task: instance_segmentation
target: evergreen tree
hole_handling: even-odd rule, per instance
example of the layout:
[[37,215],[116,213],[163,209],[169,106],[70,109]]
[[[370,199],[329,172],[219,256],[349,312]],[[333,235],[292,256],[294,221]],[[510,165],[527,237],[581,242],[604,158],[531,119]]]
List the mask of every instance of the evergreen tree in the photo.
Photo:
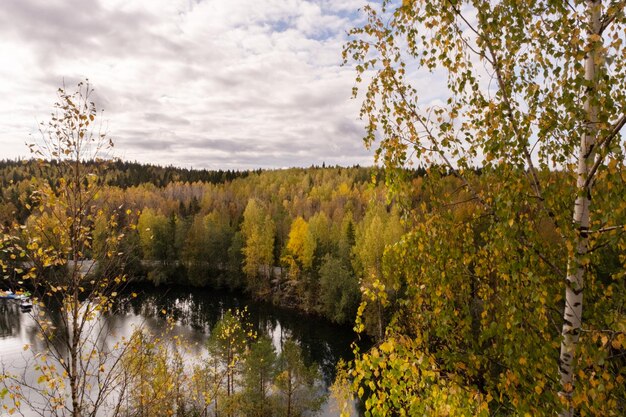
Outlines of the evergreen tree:
[[271,340],[265,336],[261,336],[251,346],[245,360],[242,373],[242,390],[240,395],[243,406],[243,410],[246,417],[271,417],[275,414],[272,405],[272,383],[274,378],[277,358],[276,352]]
[[309,366],[305,365],[301,348],[293,340],[287,340],[283,345],[282,350],[278,359],[278,371],[274,382],[277,391],[276,406],[276,412],[278,416],[285,417],[301,417],[305,412],[313,412],[319,409],[325,398],[320,391],[320,387],[315,386],[315,382],[319,376],[319,371],[316,363]]

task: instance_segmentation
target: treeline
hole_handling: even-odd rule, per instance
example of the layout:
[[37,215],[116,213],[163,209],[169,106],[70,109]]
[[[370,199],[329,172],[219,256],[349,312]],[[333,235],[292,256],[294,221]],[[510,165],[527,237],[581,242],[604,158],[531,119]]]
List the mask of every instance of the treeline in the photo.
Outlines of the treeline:
[[[95,181],[101,186],[109,186],[124,189],[141,185],[151,184],[160,188],[176,182],[189,183],[207,183],[216,184],[228,182],[238,178],[244,178],[253,171],[190,169],[170,166],[166,167],[149,164],[143,164],[118,160],[104,161],[92,161],[83,162],[86,169],[96,174]],[[39,182],[43,181],[54,190],[58,188],[59,182],[64,175],[62,166],[54,161],[49,161],[44,164],[32,160],[0,160],[0,221],[5,225],[14,219],[23,223],[30,213],[28,206],[32,205],[31,193],[39,188]]]
[[[214,170],[183,168],[171,166],[163,166],[118,160],[108,161],[87,161],[83,164],[90,168],[96,168],[104,174],[97,180],[103,184],[124,188],[135,186],[146,183],[150,183],[158,187],[163,187],[173,182],[192,182],[223,183],[238,178],[247,176],[252,171],[244,170]],[[58,172],[55,161],[44,164],[40,164],[33,160],[0,160],[0,183],[3,188],[12,183],[16,183],[33,178],[46,178],[53,182],[58,181]]]
[[[95,231],[91,253],[83,255],[101,260],[102,265],[121,263],[130,277],[142,277],[156,284],[180,284],[244,290],[257,298],[323,315],[338,323],[353,321],[361,298],[360,286],[369,285],[382,276],[382,259],[385,247],[398,241],[404,232],[397,204],[388,204],[382,175],[373,168],[297,168],[284,170],[231,173],[204,171],[186,176],[186,170],[114,162],[100,165],[89,163],[84,166],[98,173],[95,180],[102,187],[94,212]],[[56,170],[31,162],[25,163],[5,162],[0,165],[3,184],[0,203],[0,221],[7,224],[15,220],[28,224],[30,216],[50,216],[50,231],[42,236],[54,245],[54,219],[51,213],[36,211],[37,201],[30,193],[41,185],[42,178],[52,188],[58,180]],[[106,253],[106,238],[110,236],[111,216],[119,229],[131,224],[135,230],[125,234],[120,254]],[[165,181],[147,177],[166,174],[187,178],[203,178],[197,181]],[[371,329],[382,329],[383,313],[372,313]],[[130,176],[147,180],[133,186],[121,180]],[[413,171],[410,176],[418,179],[423,172]],[[136,176],[134,172],[143,172],[145,177]]]

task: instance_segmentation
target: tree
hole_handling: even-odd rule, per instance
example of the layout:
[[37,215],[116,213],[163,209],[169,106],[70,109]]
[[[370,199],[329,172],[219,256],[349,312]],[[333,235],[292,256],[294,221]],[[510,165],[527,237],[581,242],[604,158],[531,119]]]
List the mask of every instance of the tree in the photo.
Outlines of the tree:
[[124,408],[124,414],[128,416],[145,417],[157,415],[174,415],[177,409],[177,397],[174,390],[182,385],[180,379],[185,373],[173,368],[169,358],[180,359],[180,354],[176,351],[170,351],[169,346],[156,337],[140,329],[134,331],[129,341],[130,353],[123,358],[124,369],[128,371],[124,383],[128,386],[129,395]]
[[320,298],[321,310],[325,316],[338,323],[348,323],[355,317],[360,297],[358,281],[342,260],[329,254],[323,258],[319,271],[320,281]]
[[308,222],[309,230],[315,241],[315,251],[313,259],[318,263],[321,258],[325,255],[337,251],[336,247],[338,238],[338,228],[334,227],[328,215],[323,211],[319,211],[310,218]]
[[346,263],[350,263],[352,256],[352,250],[355,243],[355,238],[354,221],[352,215],[348,213],[344,218],[341,224],[341,228],[339,240],[338,245],[338,256]]
[[[623,182],[624,155],[622,129],[626,121],[626,69],[623,32],[626,21],[623,1],[592,0],[567,2],[533,1],[432,1],[408,0],[399,5],[385,0],[381,8],[366,6],[367,22],[351,32],[353,37],[344,50],[344,58],[356,62],[357,82],[368,80],[361,113],[368,121],[365,144],[377,147],[376,156],[388,170],[390,183],[400,192],[404,167],[417,161],[430,166],[424,184],[432,204],[413,212],[414,228],[390,256],[402,264],[393,272],[410,287],[406,306],[387,330],[387,340],[379,346],[388,361],[391,354],[431,361],[435,371],[415,370],[414,377],[424,383],[410,386],[412,395],[426,398],[436,410],[443,385],[473,414],[501,411],[545,415],[559,409],[562,417],[576,414],[617,415],[626,403],[623,382],[624,363],[613,352],[623,350],[624,335],[618,324],[624,312],[615,301],[616,292],[623,296],[624,259],[607,274],[618,281],[595,275],[599,247],[624,248],[622,219],[625,207],[615,185]],[[375,393],[370,409],[396,406],[397,392],[390,396]],[[424,77],[438,83],[442,99],[427,103]],[[356,361],[360,370],[375,366],[366,353]],[[369,379],[357,372],[356,389]],[[389,394],[390,387],[374,383],[377,389]],[[561,332],[555,332],[554,321],[561,321]],[[606,382],[599,388],[598,375],[603,375]],[[561,320],[552,312],[563,311]],[[587,306],[583,314],[583,292]]]
[[314,306],[317,294],[317,286],[312,271],[314,257],[316,246],[316,241],[309,228],[309,224],[301,217],[297,217],[292,223],[289,233],[287,244],[285,248],[286,254],[281,260],[290,268],[288,274],[289,278],[288,285],[296,291],[299,300],[299,304],[308,310]]
[[260,336],[251,346],[248,354],[246,357],[242,373],[242,387],[241,398],[245,415],[249,417],[270,417],[274,414],[271,405],[271,387],[275,374],[275,370],[277,357],[275,349],[270,338],[266,336]]
[[[270,291],[270,281],[273,265],[274,257],[273,253],[274,249],[275,225],[267,210],[255,199],[250,199],[243,214],[243,221],[241,225],[241,233],[245,243],[242,251],[244,255],[244,261],[243,270],[248,278],[248,289],[254,293],[261,295]],[[264,280],[257,280],[260,274]]]
[[[236,378],[239,374],[236,370],[241,364],[248,345],[248,340],[256,337],[245,317],[246,311],[232,311],[228,310],[215,326],[212,331],[207,345],[209,354],[215,363],[215,374],[222,373],[223,377],[219,379],[217,394],[214,398],[214,404],[216,416],[222,411],[228,416],[233,416],[237,407],[235,396],[237,384]],[[225,391],[221,389],[225,384]],[[222,401],[218,401],[220,396]]]
[[309,229],[308,223],[301,217],[297,217],[293,222],[289,234],[289,238],[286,247],[287,252],[301,265],[303,269],[309,269],[312,267],[316,244],[315,240]]
[[[224,271],[228,269],[228,261],[229,255],[228,251],[232,244],[234,237],[234,232],[233,228],[229,223],[229,219],[226,213],[222,212],[214,211],[204,217],[206,228],[208,235],[208,251],[207,258],[212,274],[217,275],[221,275]],[[241,272],[241,261],[237,265],[237,272]],[[223,278],[215,284],[222,285]],[[241,248],[238,253],[241,254]]]
[[[397,284],[387,281],[389,276],[383,274],[383,257],[386,247],[395,243],[399,240],[403,232],[399,217],[395,211],[389,214],[384,206],[373,203],[368,209],[365,216],[356,231],[355,242],[353,249],[353,263],[355,272],[360,279],[361,287],[370,288],[380,281],[386,284],[387,292],[397,291]],[[369,333],[376,335],[381,340],[383,336],[384,320],[384,309],[381,303],[376,300],[372,301],[364,311],[365,317],[364,321]]]
[[363,278],[373,277],[383,279],[383,256],[386,247],[395,243],[399,240],[403,232],[399,216],[395,209],[390,213],[381,205],[373,204],[368,209],[365,216],[356,231],[355,242],[353,249],[355,267],[355,271]]
[[[62,88],[58,90],[58,101],[49,123],[41,123],[41,137],[29,146],[41,169],[54,171],[57,183],[41,181],[33,199],[37,206],[24,225],[14,224],[12,231],[3,235],[3,249],[20,262],[12,265],[1,265],[5,273],[11,269],[20,279],[16,285],[28,280],[35,293],[33,320],[43,345],[40,351],[32,351],[32,357],[25,366],[34,369],[34,381],[30,372],[3,372],[0,381],[14,406],[19,409],[21,402],[31,411],[43,416],[80,416],[101,414],[116,415],[125,392],[115,385],[122,372],[119,359],[126,353],[127,345],[121,342],[108,346],[102,342],[110,331],[99,319],[110,307],[125,278],[111,271],[104,271],[97,280],[93,277],[94,263],[90,258],[94,249],[94,227],[108,234],[106,238],[96,237],[98,244],[97,250],[105,259],[120,255],[117,249],[123,236],[118,227],[116,213],[109,214],[105,225],[97,221],[101,187],[97,180],[106,169],[105,157],[112,144],[95,121],[98,112],[90,97],[93,91],[89,83],[80,83],[73,94]],[[87,164],[87,160],[95,160],[98,164]]]
[[243,249],[244,242],[241,232],[235,232],[232,238],[231,244],[227,252],[227,284],[230,289],[239,288],[243,288],[241,269],[244,262]]
[[319,394],[319,389],[315,386],[315,382],[318,377],[319,372],[316,363],[309,366],[305,365],[301,349],[293,340],[287,340],[284,344],[278,359],[278,372],[275,381],[278,397],[277,410],[280,416],[285,417],[301,417],[305,411],[314,411],[318,410],[324,400],[324,396]]
[[167,258],[168,246],[173,243],[167,240],[167,219],[164,215],[157,213],[152,209],[146,208],[139,217],[137,227],[139,235],[141,247],[144,255],[144,259],[149,260],[157,260],[165,263]]
[[187,234],[181,257],[187,269],[187,276],[189,280],[193,285],[200,286],[205,285],[208,281],[209,277],[211,257],[209,255],[209,247],[210,243],[205,220],[199,215],[194,217],[190,228]]
[[185,231],[185,222],[172,213],[169,217],[148,208],[143,211],[139,217],[137,226],[139,234],[140,245],[144,254],[144,258],[149,261],[148,279],[158,285],[169,280],[172,276],[176,275],[178,263],[179,254],[182,250],[184,245]]

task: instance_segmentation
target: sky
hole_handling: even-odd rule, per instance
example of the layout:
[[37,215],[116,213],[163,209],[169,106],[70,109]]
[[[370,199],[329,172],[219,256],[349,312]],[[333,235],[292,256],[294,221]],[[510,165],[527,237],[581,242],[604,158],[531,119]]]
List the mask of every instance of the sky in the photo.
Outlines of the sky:
[[102,109],[108,135],[115,144],[114,155],[124,160],[185,167],[216,169],[246,169],[322,165],[373,165],[373,153],[365,149],[363,122],[359,120],[359,101],[350,98],[356,72],[349,66],[342,66],[341,50],[347,36],[346,32],[364,17],[357,11],[367,0],[2,0],[0,10],[0,158],[28,157],[29,134],[37,134],[37,123],[49,121],[58,88],[64,84],[70,91],[82,79],[88,78],[95,90],[94,97],[98,109]]

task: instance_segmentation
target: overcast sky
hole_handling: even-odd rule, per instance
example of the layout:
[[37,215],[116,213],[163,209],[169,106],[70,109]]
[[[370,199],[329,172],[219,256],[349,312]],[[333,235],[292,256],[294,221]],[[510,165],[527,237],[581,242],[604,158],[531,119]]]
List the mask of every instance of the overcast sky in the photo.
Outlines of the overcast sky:
[[363,17],[356,11],[366,0],[2,0],[0,10],[0,158],[28,157],[25,143],[39,121],[47,121],[56,97],[56,90],[63,82],[72,88],[80,79],[89,78],[96,91],[96,104],[105,111],[109,135],[115,142],[115,155],[123,159],[187,167],[219,169],[275,168],[316,164],[371,165],[374,157],[362,144],[363,129],[358,117],[359,102],[350,99],[355,75],[353,68],[341,66],[341,50],[348,30]]

